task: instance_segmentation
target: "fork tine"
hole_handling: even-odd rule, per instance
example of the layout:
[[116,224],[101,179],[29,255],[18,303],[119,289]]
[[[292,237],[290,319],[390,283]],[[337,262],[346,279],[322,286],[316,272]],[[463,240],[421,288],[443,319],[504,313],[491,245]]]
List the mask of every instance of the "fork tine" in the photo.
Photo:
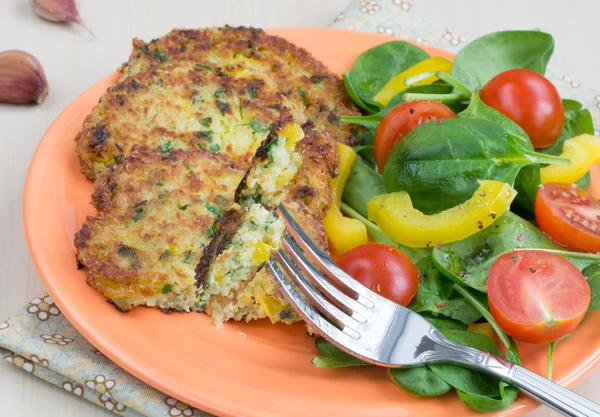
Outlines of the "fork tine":
[[320,331],[322,336],[324,336],[334,344],[339,347],[343,344],[350,346],[353,339],[348,335],[329,322],[307,302],[288,279],[274,259],[270,258],[267,264],[270,269],[283,290],[284,294],[290,303],[296,307],[296,311],[301,315],[305,322],[312,324]]
[[377,295],[359,283],[340,268],[319,248],[314,244],[310,238],[293,218],[284,206],[280,205],[275,211],[282,217],[286,227],[289,232],[314,262],[323,269],[329,278],[336,280],[352,291],[359,295],[356,301],[368,308],[373,308],[377,299]]
[[371,312],[363,305],[357,302],[352,298],[342,292],[327,280],[314,266],[307,258],[302,251],[299,246],[286,231],[283,238],[283,248],[288,250],[288,256],[299,266],[307,280],[317,287],[324,295],[331,298],[346,310],[349,315],[358,321],[364,324]]
[[324,314],[328,318],[341,328],[342,331],[355,339],[360,338],[360,333],[354,329],[360,326],[360,323],[340,310],[329,301],[313,287],[309,284],[301,273],[297,269],[297,268],[282,250],[278,250],[274,255],[277,260],[283,268],[286,273],[291,277],[293,281],[308,298],[316,308]]

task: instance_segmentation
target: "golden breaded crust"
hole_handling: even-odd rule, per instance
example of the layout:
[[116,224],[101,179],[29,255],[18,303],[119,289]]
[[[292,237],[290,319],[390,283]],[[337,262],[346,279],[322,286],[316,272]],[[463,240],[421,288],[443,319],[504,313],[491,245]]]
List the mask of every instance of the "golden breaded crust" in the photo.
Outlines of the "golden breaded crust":
[[200,288],[205,285],[207,276],[213,260],[219,256],[228,246],[242,224],[246,215],[245,210],[229,209],[214,223],[217,228],[209,243],[205,249],[195,269],[195,274],[196,286]]
[[[226,213],[219,222],[224,223],[217,231],[210,245],[219,248],[224,241],[223,250],[210,262],[210,270],[202,281],[204,291],[201,295],[201,299],[206,301],[206,310],[216,324],[231,319],[239,320],[244,319],[248,320],[264,317],[266,313],[259,297],[268,297],[279,304],[289,306],[283,297],[276,291],[277,287],[271,288],[258,288],[253,284],[261,274],[257,272],[264,269],[272,251],[279,249],[284,227],[283,221],[258,204],[252,204],[243,211],[243,220],[238,212]],[[256,287],[243,301],[238,297],[249,287]],[[231,231],[234,227],[238,227],[232,235]],[[223,219],[229,215],[229,219]]]
[[[119,309],[128,310],[138,304],[185,311],[204,309],[195,284],[195,271],[212,239],[217,218],[232,206],[235,191],[245,175],[272,171],[256,169],[257,164],[267,165],[270,160],[254,156],[268,145],[267,137],[287,123],[301,125],[304,139],[293,145],[302,162],[295,167],[292,180],[282,185],[287,193],[284,204],[317,245],[328,251],[323,219],[332,203],[330,180],[336,174],[338,159],[336,142],[356,143],[357,127],[339,123],[341,114],[359,114],[344,90],[343,82],[307,52],[280,38],[267,35],[261,30],[248,28],[220,28],[197,30],[176,30],[147,44],[136,39],[130,60],[121,67],[122,77],[105,95],[87,118],[76,140],[82,170],[88,178],[96,180],[93,202],[99,211],[98,215],[88,219],[76,237],[79,262],[89,268],[88,283],[112,300]],[[254,278],[227,296],[216,294],[206,308],[218,317],[241,319],[268,317],[272,320],[290,322],[298,319],[283,298],[270,274],[263,268]],[[204,274],[215,256],[206,255]]]
[[166,154],[159,151],[136,149],[130,157],[96,183],[93,201],[99,211],[98,215],[89,217],[75,237],[78,262],[88,268],[87,282],[101,292],[124,312],[136,305],[148,305],[187,311],[201,309],[194,287],[196,267],[212,235],[211,227],[221,213],[233,206],[234,192],[244,173],[237,169],[225,158],[202,150],[188,151],[177,150]]
[[[270,36],[258,29],[240,27],[193,30],[174,30],[165,36],[147,44],[137,39],[133,41],[134,49],[128,62],[121,67],[122,78],[109,90],[86,120],[76,139],[82,170],[91,179],[97,178],[103,171],[119,163],[136,143],[153,149],[158,146],[187,149],[200,146],[214,151],[227,153],[235,159],[249,164],[253,152],[266,136],[266,129],[273,123],[291,114],[298,122],[313,121],[318,141],[312,152],[325,154],[329,170],[334,174],[337,163],[335,141],[356,142],[356,127],[340,123],[340,114],[359,114],[345,92],[342,81],[306,51],[278,37]],[[256,140],[250,142],[239,139],[250,133],[255,134]]]

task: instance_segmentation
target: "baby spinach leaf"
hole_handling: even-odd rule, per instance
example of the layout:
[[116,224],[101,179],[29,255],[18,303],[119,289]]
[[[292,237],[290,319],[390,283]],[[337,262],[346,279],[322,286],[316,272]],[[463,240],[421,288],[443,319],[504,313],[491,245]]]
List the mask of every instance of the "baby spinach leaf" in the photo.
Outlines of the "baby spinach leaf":
[[518,194],[513,203],[532,213],[534,212],[535,202],[537,194],[538,188],[541,182],[540,168],[538,164],[532,164],[524,167],[520,170],[515,181],[514,187]]
[[446,84],[430,84],[426,85],[410,87],[402,91],[394,96],[383,109],[374,114],[366,116],[342,116],[341,119],[342,122],[362,125],[371,128],[376,128],[385,115],[392,109],[398,105],[404,103],[404,94],[410,93],[429,94],[446,94],[451,92],[453,88]]
[[370,168],[376,170],[376,163],[374,153],[374,149],[373,145],[361,145],[353,148],[357,154],[361,156],[366,164],[367,163]]
[[321,355],[325,357],[329,357],[342,356],[347,355],[347,353],[343,351],[322,337],[317,337],[315,341],[315,346],[318,351]]
[[358,366],[366,366],[371,364],[364,362],[359,359],[352,356],[338,348],[322,337],[320,337],[315,340],[315,345],[322,357],[313,358],[312,363],[315,367],[328,368],[349,367]]
[[465,285],[482,292],[487,292],[487,277],[489,269],[499,256],[509,251],[523,249],[532,249],[549,251],[563,256],[581,270],[590,265],[600,263],[600,255],[584,253],[564,251],[557,246],[538,229],[512,212],[506,212],[489,227],[463,240],[443,245],[433,250],[433,260],[437,268],[447,277],[461,285]]
[[566,140],[572,137],[570,133],[563,127],[563,131],[561,136],[554,144],[549,147],[545,148],[539,150],[539,152],[547,154],[552,155],[558,156],[562,154],[563,145]]
[[466,330],[468,326],[459,321],[447,318],[442,318],[433,316],[433,315],[424,313],[420,313],[422,317],[423,317],[434,326],[438,330],[443,329],[447,329]]
[[588,308],[588,312],[600,309],[600,265],[593,265],[584,269],[583,273],[586,278],[591,290],[591,299],[590,304]]
[[361,102],[370,107],[374,106],[379,109],[381,105],[372,99],[387,83],[391,79],[405,70],[422,61],[430,57],[424,50],[412,44],[402,41],[392,41],[377,46],[362,53],[355,61],[349,73],[348,78],[354,92]]
[[350,355],[345,356],[323,357],[317,357],[313,358],[311,362],[315,367],[322,368],[336,368],[349,367],[364,366],[368,366],[371,364],[361,361],[361,360]]
[[473,93],[468,107],[462,112],[457,115],[458,118],[479,119],[490,121],[495,123],[505,129],[509,133],[526,145],[531,143],[529,138],[522,128],[510,119],[486,104],[480,99],[478,92]]
[[561,137],[552,146],[540,150],[540,152],[553,155],[558,155],[562,154],[564,142],[568,139],[585,133],[593,135],[595,130],[591,114],[588,109],[584,109],[582,104],[574,100],[565,99],[563,100],[564,116],[565,121]]
[[353,85],[349,75],[349,71],[348,71],[344,73],[343,72],[342,77],[344,81],[345,88],[348,95],[356,105],[370,113],[374,113],[378,111],[378,107],[372,105],[368,105],[362,101]]
[[513,202],[533,214],[538,188],[541,182],[540,168],[538,164],[531,164],[522,168],[516,178],[514,187],[518,194]]
[[466,285],[482,292],[487,292],[487,276],[489,269],[495,260],[502,254],[520,247],[537,248],[554,248],[554,244],[532,225],[511,212],[506,212],[489,227],[463,240],[444,245],[439,248],[435,248],[433,252],[433,261],[442,273],[454,281],[462,285]]
[[420,260],[417,264],[420,274],[420,284],[416,294],[408,307],[415,312],[422,313],[426,312],[436,316],[444,316],[458,321],[468,325],[480,319],[483,316],[467,302],[464,298],[457,296],[452,287],[452,282],[437,270],[433,264],[431,257],[427,257]]
[[515,179],[522,167],[534,163],[566,162],[553,156],[536,153],[526,148],[522,141],[495,123],[486,120],[457,118],[425,123],[418,126],[395,145],[385,165],[383,176],[384,185],[388,192],[405,191],[410,195],[414,207],[426,214],[436,213],[458,205],[469,199],[478,187],[478,180],[488,179],[501,181],[514,185]]
[[455,57],[451,71],[451,75],[473,90],[481,89],[493,76],[510,69],[525,68],[544,74],[546,67],[554,48],[554,41],[551,35],[540,31],[505,31],[488,34],[469,43]]
[[585,175],[575,182],[575,184],[581,188],[581,189],[586,190],[588,189],[591,183],[591,175],[589,171],[585,174]]
[[522,365],[520,355],[516,344],[512,338],[507,336],[510,342],[510,345],[507,350],[505,357],[508,360],[519,365]]
[[425,366],[421,367],[390,369],[389,374],[391,381],[406,391],[419,396],[438,396],[447,393],[452,387],[437,376]]
[[[574,100],[565,99],[563,102],[565,122],[561,136],[552,146],[540,150],[540,152],[552,155],[560,155],[563,151],[564,142],[569,139],[584,134],[594,134],[595,130],[590,111],[583,108],[582,104]],[[585,190],[589,187],[591,180],[591,176],[589,172],[575,182],[579,187]]]
[[[435,364],[428,366],[431,371],[441,379],[453,387],[464,392],[469,393],[492,397],[500,395],[499,384],[498,379],[489,375],[455,365],[443,364]],[[449,339],[457,343],[490,353],[497,356],[501,355],[499,349],[489,337],[480,333],[470,332],[463,330],[441,330],[442,334]]]
[[[477,309],[492,328],[507,350],[506,358],[512,362],[521,365],[520,355],[517,347],[513,340],[510,338],[498,324],[490,312],[486,302],[482,302],[481,297],[478,298],[475,294],[473,294],[465,288],[457,284],[453,284],[453,288],[462,295],[465,299],[469,301],[474,308]],[[482,292],[477,294],[484,295]]]
[[484,413],[495,412],[503,410],[512,404],[518,395],[518,389],[504,382],[500,382],[499,385],[500,396],[492,398],[476,394],[470,394],[457,390],[457,394],[461,401],[473,410]]
[[456,389],[467,393],[491,397],[500,395],[498,383],[498,379],[486,374],[481,373],[473,370],[454,365],[443,364],[433,365],[428,366],[432,373],[451,386]]
[[345,185],[342,200],[364,217],[367,217],[367,204],[372,197],[386,193],[382,176],[368,165],[361,157],[357,157],[354,164],[348,179]]
[[600,254],[592,253],[588,253],[574,252],[563,250],[559,247],[556,249],[543,249],[547,252],[550,252],[564,257],[576,267],[580,270],[583,270],[589,266],[600,264]]
[[[487,120],[495,123],[504,128],[510,134],[521,141],[524,147],[530,151],[535,151],[528,136],[521,127],[505,116],[482,102],[477,92],[472,95],[470,103],[466,110],[456,116],[460,118],[473,118]],[[519,172],[515,180],[515,188],[518,193],[515,202],[529,211],[533,211],[536,196],[538,187],[541,182],[540,170],[538,164],[532,164],[522,168]]]
[[[497,380],[484,374],[454,365],[439,364],[427,365],[427,369],[440,379],[450,385],[458,389],[462,389],[468,392],[478,393],[482,395],[495,396],[500,394]],[[457,343],[488,352],[495,355],[501,355],[500,351],[490,338],[482,334],[473,332],[469,332],[463,329],[454,329],[441,327],[437,329],[447,338]],[[415,394],[419,386],[421,391],[432,391],[430,387],[432,385],[436,387],[439,382],[425,372],[422,366],[419,372],[409,373],[405,371],[398,374],[402,380],[394,382],[407,384],[407,379],[415,379],[421,382],[416,386],[410,386],[406,389]],[[435,380],[436,384],[432,384]]]
[[590,112],[588,109],[584,109],[582,104],[574,100],[562,99],[565,116],[565,122],[564,127],[571,136],[572,137],[578,136],[582,134],[594,134],[594,126],[592,117]]
[[376,130],[375,128],[369,127],[370,128],[363,129],[358,135],[359,142],[361,145],[368,146],[368,145],[372,146],[374,143],[374,141]]
[[[437,314],[448,317],[466,324],[472,323],[478,320],[482,315],[472,308],[468,301],[454,293],[452,293],[451,298],[446,301],[439,304],[437,308]],[[434,312],[436,309],[432,307],[429,311]],[[443,304],[447,303],[447,305]]]
[[447,338],[454,342],[493,354],[497,356],[501,356],[501,352],[493,341],[487,336],[483,334],[464,330],[452,329],[443,329],[439,331]]
[[[510,134],[521,141],[524,147],[529,151],[534,151],[533,146],[528,136],[524,130],[510,119],[494,109],[488,106],[480,99],[479,95],[476,91],[472,96],[468,107],[456,116],[460,118],[470,118],[487,120],[495,123],[502,127]],[[514,202],[527,210],[533,212],[538,187],[541,182],[540,168],[538,164],[531,164],[522,168],[517,175],[514,186],[518,193]]]

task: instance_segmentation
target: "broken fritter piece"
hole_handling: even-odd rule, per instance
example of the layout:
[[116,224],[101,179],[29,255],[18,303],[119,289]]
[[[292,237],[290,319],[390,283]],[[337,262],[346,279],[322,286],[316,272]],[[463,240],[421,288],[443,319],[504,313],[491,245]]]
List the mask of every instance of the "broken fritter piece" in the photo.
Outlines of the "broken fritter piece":
[[[283,222],[257,203],[244,208],[234,202],[234,193],[243,176],[225,157],[201,150],[164,152],[160,150],[137,149],[123,164],[97,181],[93,201],[99,212],[96,216],[89,217],[75,237],[78,263],[88,268],[87,281],[121,311],[128,311],[140,305],[178,311],[207,311],[216,323],[231,319],[252,319],[266,316],[258,296],[243,304],[237,302],[238,294],[251,283],[272,252],[278,248],[283,230]],[[260,287],[261,294],[286,302],[272,287],[273,294],[265,294],[265,289]]]
[[[222,247],[217,257],[211,257],[211,262],[204,275],[200,277],[199,285],[204,289],[199,298],[206,302],[206,310],[216,324],[231,319],[239,320],[243,319],[250,320],[266,316],[258,294],[253,294],[252,298],[244,303],[240,303],[238,295],[243,292],[246,287],[252,283],[259,270],[263,268],[270,256],[271,252],[278,249],[284,229],[283,222],[273,214],[258,204],[252,204],[247,211],[239,212],[230,212],[222,217],[228,217],[224,226],[223,238],[218,239],[218,247],[223,241],[227,245]],[[269,296],[284,304],[288,305],[282,295],[277,294],[275,286]],[[228,226],[232,223],[239,226],[232,235]],[[210,255],[206,250],[203,256]]]
[[123,311],[128,311],[138,304],[182,311],[203,311],[195,284],[195,268],[211,238],[211,228],[222,212],[235,206],[233,192],[244,174],[224,158],[202,150],[162,152],[138,149],[125,163],[97,182],[93,200],[100,213],[95,216],[89,217],[75,237],[78,262],[88,268],[87,281]]

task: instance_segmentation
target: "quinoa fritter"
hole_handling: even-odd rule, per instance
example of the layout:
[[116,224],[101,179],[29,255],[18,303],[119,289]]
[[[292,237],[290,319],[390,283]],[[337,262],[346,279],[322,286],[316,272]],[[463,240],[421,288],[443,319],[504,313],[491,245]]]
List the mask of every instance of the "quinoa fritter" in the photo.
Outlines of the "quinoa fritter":
[[272,251],[278,248],[283,230],[282,222],[262,207],[273,208],[282,201],[319,247],[328,250],[322,221],[331,204],[330,179],[337,174],[337,142],[356,143],[357,127],[340,124],[340,114],[359,114],[344,90],[343,82],[306,51],[256,28],[227,28],[176,30],[147,44],[135,38],[130,59],[120,69],[122,76],[107,92],[86,119],[75,141],[82,171],[90,180],[96,180],[93,202],[100,213],[88,219],[75,238],[78,261],[88,269],[88,283],[106,296],[118,308],[126,312],[138,304],[182,311],[207,311],[215,322],[268,317],[273,321],[293,322],[299,319],[284,299],[268,270],[262,267]]
[[86,120],[76,139],[82,170],[88,178],[94,179],[128,155],[134,144],[154,149],[159,146],[186,149],[204,147],[214,152],[225,152],[235,159],[249,162],[258,145],[264,140],[271,124],[291,114],[299,124],[311,120],[315,127],[316,143],[311,152],[324,154],[330,172],[334,173],[338,162],[335,141],[354,142],[357,133],[354,126],[340,123],[340,114],[359,114],[345,92],[343,82],[306,51],[280,38],[268,35],[259,29],[226,27],[197,30],[174,30],[162,38],[146,43],[138,39],[133,42],[134,49],[128,62],[119,69],[122,75],[115,86],[110,88]]
[[[269,281],[265,280],[263,274],[267,269],[263,268],[272,251],[279,248],[284,228],[283,222],[258,204],[253,204],[240,216],[239,212],[234,212],[230,214],[234,222],[238,222],[239,226],[234,234],[228,236],[227,245],[211,263],[211,267],[202,282],[204,291],[200,296],[201,300],[206,301],[206,311],[217,325],[223,321],[231,319],[247,321],[268,316],[261,303],[264,297],[268,297],[280,304],[290,308],[287,302],[272,279],[268,275]],[[254,290],[250,292],[244,291],[250,285]]]

